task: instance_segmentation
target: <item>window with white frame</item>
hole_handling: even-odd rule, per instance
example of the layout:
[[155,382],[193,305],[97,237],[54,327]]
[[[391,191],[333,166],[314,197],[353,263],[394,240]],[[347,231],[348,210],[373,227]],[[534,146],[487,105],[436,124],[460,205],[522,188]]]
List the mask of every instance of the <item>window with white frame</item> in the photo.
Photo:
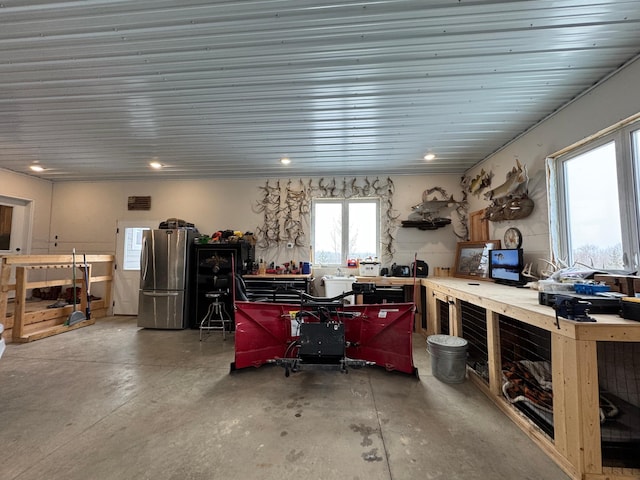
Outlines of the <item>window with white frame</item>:
[[312,237],[313,259],[314,263],[324,265],[344,265],[348,259],[355,258],[380,257],[380,203],[377,198],[353,199],[325,199],[319,198],[312,201]]
[[551,234],[555,257],[573,265],[577,263],[598,269],[634,271],[638,269],[640,244],[638,234],[640,191],[638,180],[640,169],[640,124],[634,123],[581,146],[553,159],[551,201],[555,208],[551,213],[552,223]]

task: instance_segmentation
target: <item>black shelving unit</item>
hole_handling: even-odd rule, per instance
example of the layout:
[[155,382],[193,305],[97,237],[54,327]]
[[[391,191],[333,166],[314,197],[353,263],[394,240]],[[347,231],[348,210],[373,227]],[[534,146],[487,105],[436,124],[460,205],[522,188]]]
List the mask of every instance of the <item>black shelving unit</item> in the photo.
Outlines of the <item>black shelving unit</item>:
[[198,328],[201,321],[207,313],[211,299],[204,297],[207,292],[221,291],[226,293],[223,298],[227,315],[233,320],[232,277],[232,270],[235,266],[235,275],[241,275],[251,270],[254,259],[254,247],[246,242],[236,243],[202,244],[192,244],[190,259],[190,269],[188,293],[189,302],[187,310],[188,320],[190,328]]

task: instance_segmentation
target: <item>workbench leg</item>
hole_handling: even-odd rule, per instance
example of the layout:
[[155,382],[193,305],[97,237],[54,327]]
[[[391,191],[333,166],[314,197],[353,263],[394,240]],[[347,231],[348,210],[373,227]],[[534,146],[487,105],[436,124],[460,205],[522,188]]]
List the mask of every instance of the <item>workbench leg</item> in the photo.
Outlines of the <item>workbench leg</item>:
[[488,367],[489,381],[489,388],[492,394],[499,397],[502,397],[502,364],[500,342],[499,315],[497,313],[487,310],[486,312],[487,334]]
[[581,474],[602,473],[600,420],[599,411],[597,352],[597,341],[580,341],[552,333],[552,362],[554,425],[554,441],[557,449]]
[[16,292],[14,302],[15,307],[14,312],[14,321],[12,331],[12,337],[14,341],[19,341],[24,334],[25,309],[27,276],[25,267],[17,266],[16,269]]

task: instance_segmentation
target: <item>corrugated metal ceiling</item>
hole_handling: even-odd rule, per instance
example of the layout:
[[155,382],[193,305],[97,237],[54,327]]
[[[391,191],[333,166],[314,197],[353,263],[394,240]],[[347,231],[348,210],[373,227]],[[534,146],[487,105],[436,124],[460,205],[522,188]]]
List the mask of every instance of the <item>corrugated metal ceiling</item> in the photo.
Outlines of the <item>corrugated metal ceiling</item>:
[[[54,181],[165,178],[461,173],[628,61],[640,52],[640,2],[636,0],[471,1],[443,0],[349,2],[304,0],[226,1],[91,0],[62,2],[5,0],[0,6],[0,167],[30,174],[29,166],[38,162],[45,170],[34,175]],[[148,169],[151,159],[166,165],[162,172]],[[288,155],[293,162],[285,168],[277,160]],[[430,150],[438,157],[427,163],[422,157]]]

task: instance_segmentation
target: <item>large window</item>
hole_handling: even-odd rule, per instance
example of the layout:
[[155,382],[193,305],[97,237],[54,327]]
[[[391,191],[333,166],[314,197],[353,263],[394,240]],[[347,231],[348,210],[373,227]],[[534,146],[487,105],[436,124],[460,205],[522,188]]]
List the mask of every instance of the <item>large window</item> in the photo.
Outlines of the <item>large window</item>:
[[344,265],[349,258],[356,258],[379,257],[380,240],[379,199],[314,199],[312,217],[312,236],[313,260],[315,264],[330,265]]
[[639,265],[638,215],[640,199],[637,179],[640,165],[639,151],[640,131],[636,124],[618,130],[555,158],[552,197],[552,204],[558,207],[552,212],[552,241],[556,258],[567,261],[568,265],[581,264],[598,269],[636,271]]

